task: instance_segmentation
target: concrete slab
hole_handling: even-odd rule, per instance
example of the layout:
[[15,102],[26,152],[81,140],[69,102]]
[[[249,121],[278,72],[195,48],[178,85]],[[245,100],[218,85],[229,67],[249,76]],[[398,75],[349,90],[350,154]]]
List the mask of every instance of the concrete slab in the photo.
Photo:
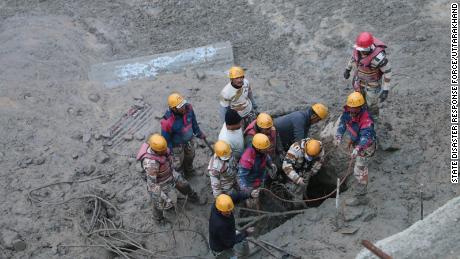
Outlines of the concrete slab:
[[155,55],[146,56],[104,63],[92,65],[88,76],[90,80],[103,82],[106,88],[112,88],[119,87],[130,80],[149,79],[155,79],[158,75],[168,73],[176,73],[185,71],[187,69],[207,71],[214,73],[217,71],[226,71],[233,63],[233,54],[231,42],[222,42],[214,44],[196,48],[176,51]]

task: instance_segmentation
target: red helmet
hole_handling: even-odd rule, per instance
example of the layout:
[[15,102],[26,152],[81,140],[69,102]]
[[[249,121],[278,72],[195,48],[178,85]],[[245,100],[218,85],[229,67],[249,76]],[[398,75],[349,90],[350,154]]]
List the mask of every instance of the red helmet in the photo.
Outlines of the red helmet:
[[374,43],[374,39],[371,33],[367,32],[361,32],[356,39],[356,41],[354,47],[356,50],[361,51],[368,51],[370,50],[373,43]]

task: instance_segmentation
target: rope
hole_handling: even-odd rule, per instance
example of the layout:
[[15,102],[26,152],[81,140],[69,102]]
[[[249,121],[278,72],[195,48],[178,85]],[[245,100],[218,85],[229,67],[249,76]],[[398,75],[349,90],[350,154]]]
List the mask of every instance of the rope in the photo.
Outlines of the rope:
[[[278,196],[268,189],[264,188],[260,188],[260,190],[268,193],[275,198],[281,201],[290,203],[307,202],[313,202],[323,200],[328,198],[337,192],[335,190],[324,196],[317,198],[313,199],[299,200],[290,200],[284,199]],[[340,188],[345,181],[352,172],[351,167],[352,169],[353,159],[350,159],[348,166],[347,172],[343,178],[341,179],[339,187]]]

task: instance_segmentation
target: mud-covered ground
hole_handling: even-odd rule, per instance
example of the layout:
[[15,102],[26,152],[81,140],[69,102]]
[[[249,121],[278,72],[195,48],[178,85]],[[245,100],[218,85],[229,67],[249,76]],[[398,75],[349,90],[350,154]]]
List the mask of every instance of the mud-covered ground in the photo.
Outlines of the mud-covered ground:
[[[110,1],[37,1],[5,0],[0,3],[0,133],[0,202],[1,258],[114,258],[116,254],[103,247],[104,238],[86,235],[90,224],[97,229],[123,226],[131,238],[159,257],[184,255],[207,257],[206,241],[199,234],[206,236],[209,205],[197,206],[180,199],[177,215],[171,214],[172,223],[160,228],[153,221],[144,182],[135,162],[128,157],[136,152],[141,140],[121,139],[113,143],[102,135],[134,104],[144,103],[153,107],[139,137],[159,130],[158,119],[165,110],[167,94],[180,90],[194,106],[201,126],[211,140],[216,140],[219,128],[217,95],[228,79],[209,75],[200,81],[193,73],[165,76],[153,81],[136,81],[114,90],[106,90],[101,83],[88,81],[87,74],[92,64],[201,46],[228,40],[234,45],[235,63],[247,68],[247,77],[252,83],[260,110],[275,112],[318,101],[329,104],[332,122],[339,114],[350,88],[342,75],[354,39],[360,31],[368,30],[386,42],[393,69],[392,87],[389,98],[382,106],[377,129],[382,145],[371,162],[369,191],[373,201],[368,209],[343,210],[344,228],[360,228],[350,236],[334,230],[335,211],[333,199],[292,219],[261,238],[308,258],[353,258],[361,248],[360,239],[378,240],[403,230],[419,219],[419,190],[423,183],[425,215],[459,194],[459,188],[449,183],[449,100],[449,1],[310,1],[243,1],[167,1],[118,0]],[[196,170],[204,173],[210,152],[197,140]],[[201,195],[211,198],[208,180],[203,175],[192,177],[191,182]],[[347,170],[346,161],[330,159],[328,169],[340,174]],[[114,223],[93,220],[94,207]],[[111,242],[116,238],[126,247],[126,237],[118,233],[113,237],[104,236]],[[316,136],[328,123],[323,121],[312,130]],[[33,189],[55,182],[66,182],[35,191],[28,195]],[[149,253],[138,249],[127,256],[142,257],[138,252]],[[91,247],[65,247],[61,245],[99,245]],[[95,206],[93,194],[103,198]],[[23,240],[27,247],[21,251],[21,243],[16,240]]]

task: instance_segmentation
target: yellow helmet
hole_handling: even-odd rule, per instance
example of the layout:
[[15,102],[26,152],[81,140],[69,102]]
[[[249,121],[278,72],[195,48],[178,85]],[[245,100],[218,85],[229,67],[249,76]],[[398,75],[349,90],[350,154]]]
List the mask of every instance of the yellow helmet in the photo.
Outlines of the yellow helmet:
[[151,149],[157,152],[162,152],[167,150],[167,142],[165,138],[159,134],[154,134],[150,136],[148,140],[148,143]]
[[239,78],[244,76],[244,71],[241,67],[237,66],[234,66],[230,68],[229,73],[229,78],[232,79]]
[[258,127],[264,129],[268,129],[272,127],[273,126],[273,122],[272,118],[269,114],[265,113],[261,113],[257,116],[256,123]]
[[362,106],[365,102],[364,98],[362,94],[358,92],[354,92],[348,96],[347,101],[347,106],[352,107],[358,107]]
[[220,140],[216,142],[214,146],[214,151],[217,156],[223,160],[229,160],[232,152],[231,147],[226,141]]
[[186,103],[185,99],[179,94],[177,93],[172,93],[168,98],[168,104],[170,108],[174,108],[175,107],[180,108]]
[[325,119],[328,115],[328,108],[324,105],[320,103],[317,103],[312,106],[312,110],[322,119]]
[[269,138],[265,135],[261,133],[258,133],[253,137],[252,144],[255,148],[261,150],[265,150],[269,148],[271,144]]
[[322,147],[322,145],[320,141],[313,139],[308,139],[305,145],[305,152],[308,156],[315,157],[320,154]]
[[234,204],[232,199],[229,195],[225,194],[220,194],[216,199],[215,205],[217,209],[218,210],[222,212],[231,212],[234,208]]

